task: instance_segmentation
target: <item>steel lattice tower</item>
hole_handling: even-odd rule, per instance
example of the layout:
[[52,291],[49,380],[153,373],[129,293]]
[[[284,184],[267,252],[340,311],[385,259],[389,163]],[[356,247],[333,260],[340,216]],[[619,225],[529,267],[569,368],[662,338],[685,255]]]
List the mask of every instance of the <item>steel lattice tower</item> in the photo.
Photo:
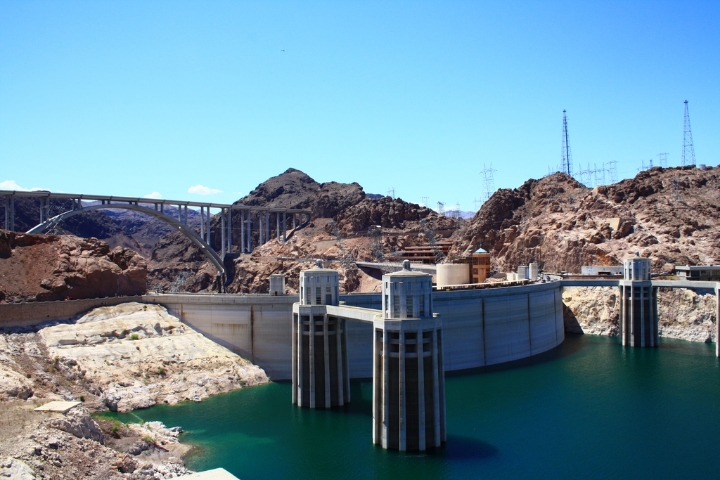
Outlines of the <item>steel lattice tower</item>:
[[561,159],[562,171],[570,176],[574,175],[573,174],[572,169],[572,161],[568,137],[567,123],[566,114],[566,110],[563,110],[563,123],[562,144]]
[[685,105],[684,118],[684,127],[683,144],[681,165],[695,165],[695,156],[691,128],[688,105],[688,100],[683,101]]

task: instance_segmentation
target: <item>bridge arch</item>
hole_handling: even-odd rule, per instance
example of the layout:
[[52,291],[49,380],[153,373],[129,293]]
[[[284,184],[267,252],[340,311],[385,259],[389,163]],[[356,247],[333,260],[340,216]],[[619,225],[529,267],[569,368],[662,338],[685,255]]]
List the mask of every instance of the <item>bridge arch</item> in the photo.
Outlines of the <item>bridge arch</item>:
[[64,220],[72,216],[94,210],[109,209],[121,209],[137,211],[149,215],[162,221],[184,234],[188,238],[199,248],[213,265],[217,268],[220,275],[225,275],[225,269],[222,258],[192,229],[175,218],[168,215],[163,212],[139,205],[135,204],[100,204],[96,205],[85,206],[65,212],[49,219],[39,224],[26,232],[31,234],[42,233],[48,229],[54,227]]

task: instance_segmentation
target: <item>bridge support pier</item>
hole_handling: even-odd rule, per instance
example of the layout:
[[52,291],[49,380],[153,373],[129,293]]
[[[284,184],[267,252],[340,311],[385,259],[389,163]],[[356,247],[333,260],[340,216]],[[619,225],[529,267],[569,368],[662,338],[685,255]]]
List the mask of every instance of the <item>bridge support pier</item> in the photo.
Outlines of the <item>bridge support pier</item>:
[[240,247],[241,253],[245,253],[245,248],[246,244],[245,233],[246,220],[245,215],[245,210],[241,210],[241,243]]
[[270,218],[269,213],[265,212],[264,211],[265,221],[265,239],[266,243],[270,241]]
[[621,344],[625,346],[642,347],[657,347],[659,343],[657,305],[657,289],[652,287],[650,279],[650,259],[636,257],[624,260],[624,279],[619,284],[621,301],[620,316],[620,334]]
[[282,234],[283,239],[283,243],[285,243],[287,239],[287,219],[286,214],[287,213],[283,212],[283,227],[282,225],[283,232],[283,236]]

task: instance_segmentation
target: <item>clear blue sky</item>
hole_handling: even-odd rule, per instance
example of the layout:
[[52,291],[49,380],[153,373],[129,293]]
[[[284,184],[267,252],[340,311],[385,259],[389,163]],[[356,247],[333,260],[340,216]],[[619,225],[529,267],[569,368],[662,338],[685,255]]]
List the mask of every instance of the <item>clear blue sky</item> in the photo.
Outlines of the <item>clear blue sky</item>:
[[[319,181],[359,182],[369,193],[386,193],[390,187],[405,201],[459,203],[462,210],[474,210],[474,199],[480,198],[482,165],[494,166],[496,188],[515,188],[528,178],[538,178],[560,163],[562,110],[567,108],[571,149],[575,166],[617,161],[619,178],[635,176],[641,163],[667,151],[670,166],[679,165],[683,138],[683,100],[689,100],[697,163],[720,164],[720,2],[502,1],[435,2],[187,1],[0,1],[0,183],[58,191],[142,196],[156,192],[167,198],[230,202],[245,194],[262,181],[293,166]],[[201,196],[188,190],[199,185],[222,192]]]

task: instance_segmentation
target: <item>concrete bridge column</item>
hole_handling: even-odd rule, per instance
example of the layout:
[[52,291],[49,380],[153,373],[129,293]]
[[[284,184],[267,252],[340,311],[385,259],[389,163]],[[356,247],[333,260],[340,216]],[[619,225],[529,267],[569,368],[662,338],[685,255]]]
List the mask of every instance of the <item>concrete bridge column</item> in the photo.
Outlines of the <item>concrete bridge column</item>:
[[226,240],[226,236],[225,227],[226,223],[225,218],[225,209],[221,209],[220,215],[221,217],[221,252],[220,257],[224,259],[225,254]]
[[259,235],[258,246],[262,246],[264,244],[263,239],[263,218],[262,214],[258,214],[258,225]]
[[247,241],[248,249],[248,253],[252,253],[253,248],[252,245],[252,211],[248,211],[248,215],[247,235],[248,235]]
[[14,196],[5,197],[5,230],[14,230]]
[[205,221],[204,215],[205,217],[205,212],[204,208],[206,207],[201,206],[200,209],[200,237],[204,240],[206,240],[205,235],[205,231],[204,227]]
[[280,242],[280,217],[279,213],[276,212],[276,241]]
[[206,238],[206,242],[210,247],[211,245],[211,218],[210,207],[207,207],[207,215],[206,232],[207,240]]
[[230,254],[232,253],[232,243],[233,245],[232,236],[232,209],[228,207],[227,212],[227,253]]
[[265,239],[266,243],[270,241],[270,226],[269,224],[270,220],[269,213],[265,211]]
[[241,253],[245,253],[245,247],[246,243],[245,234],[245,221],[246,223],[245,214],[245,210],[241,210],[241,242],[240,249]]
[[293,230],[297,229],[296,228],[296,219],[297,215],[294,213],[292,214],[292,218]]
[[285,243],[287,238],[287,234],[286,236],[287,230],[287,221],[286,214],[287,213],[283,212],[283,243]]

